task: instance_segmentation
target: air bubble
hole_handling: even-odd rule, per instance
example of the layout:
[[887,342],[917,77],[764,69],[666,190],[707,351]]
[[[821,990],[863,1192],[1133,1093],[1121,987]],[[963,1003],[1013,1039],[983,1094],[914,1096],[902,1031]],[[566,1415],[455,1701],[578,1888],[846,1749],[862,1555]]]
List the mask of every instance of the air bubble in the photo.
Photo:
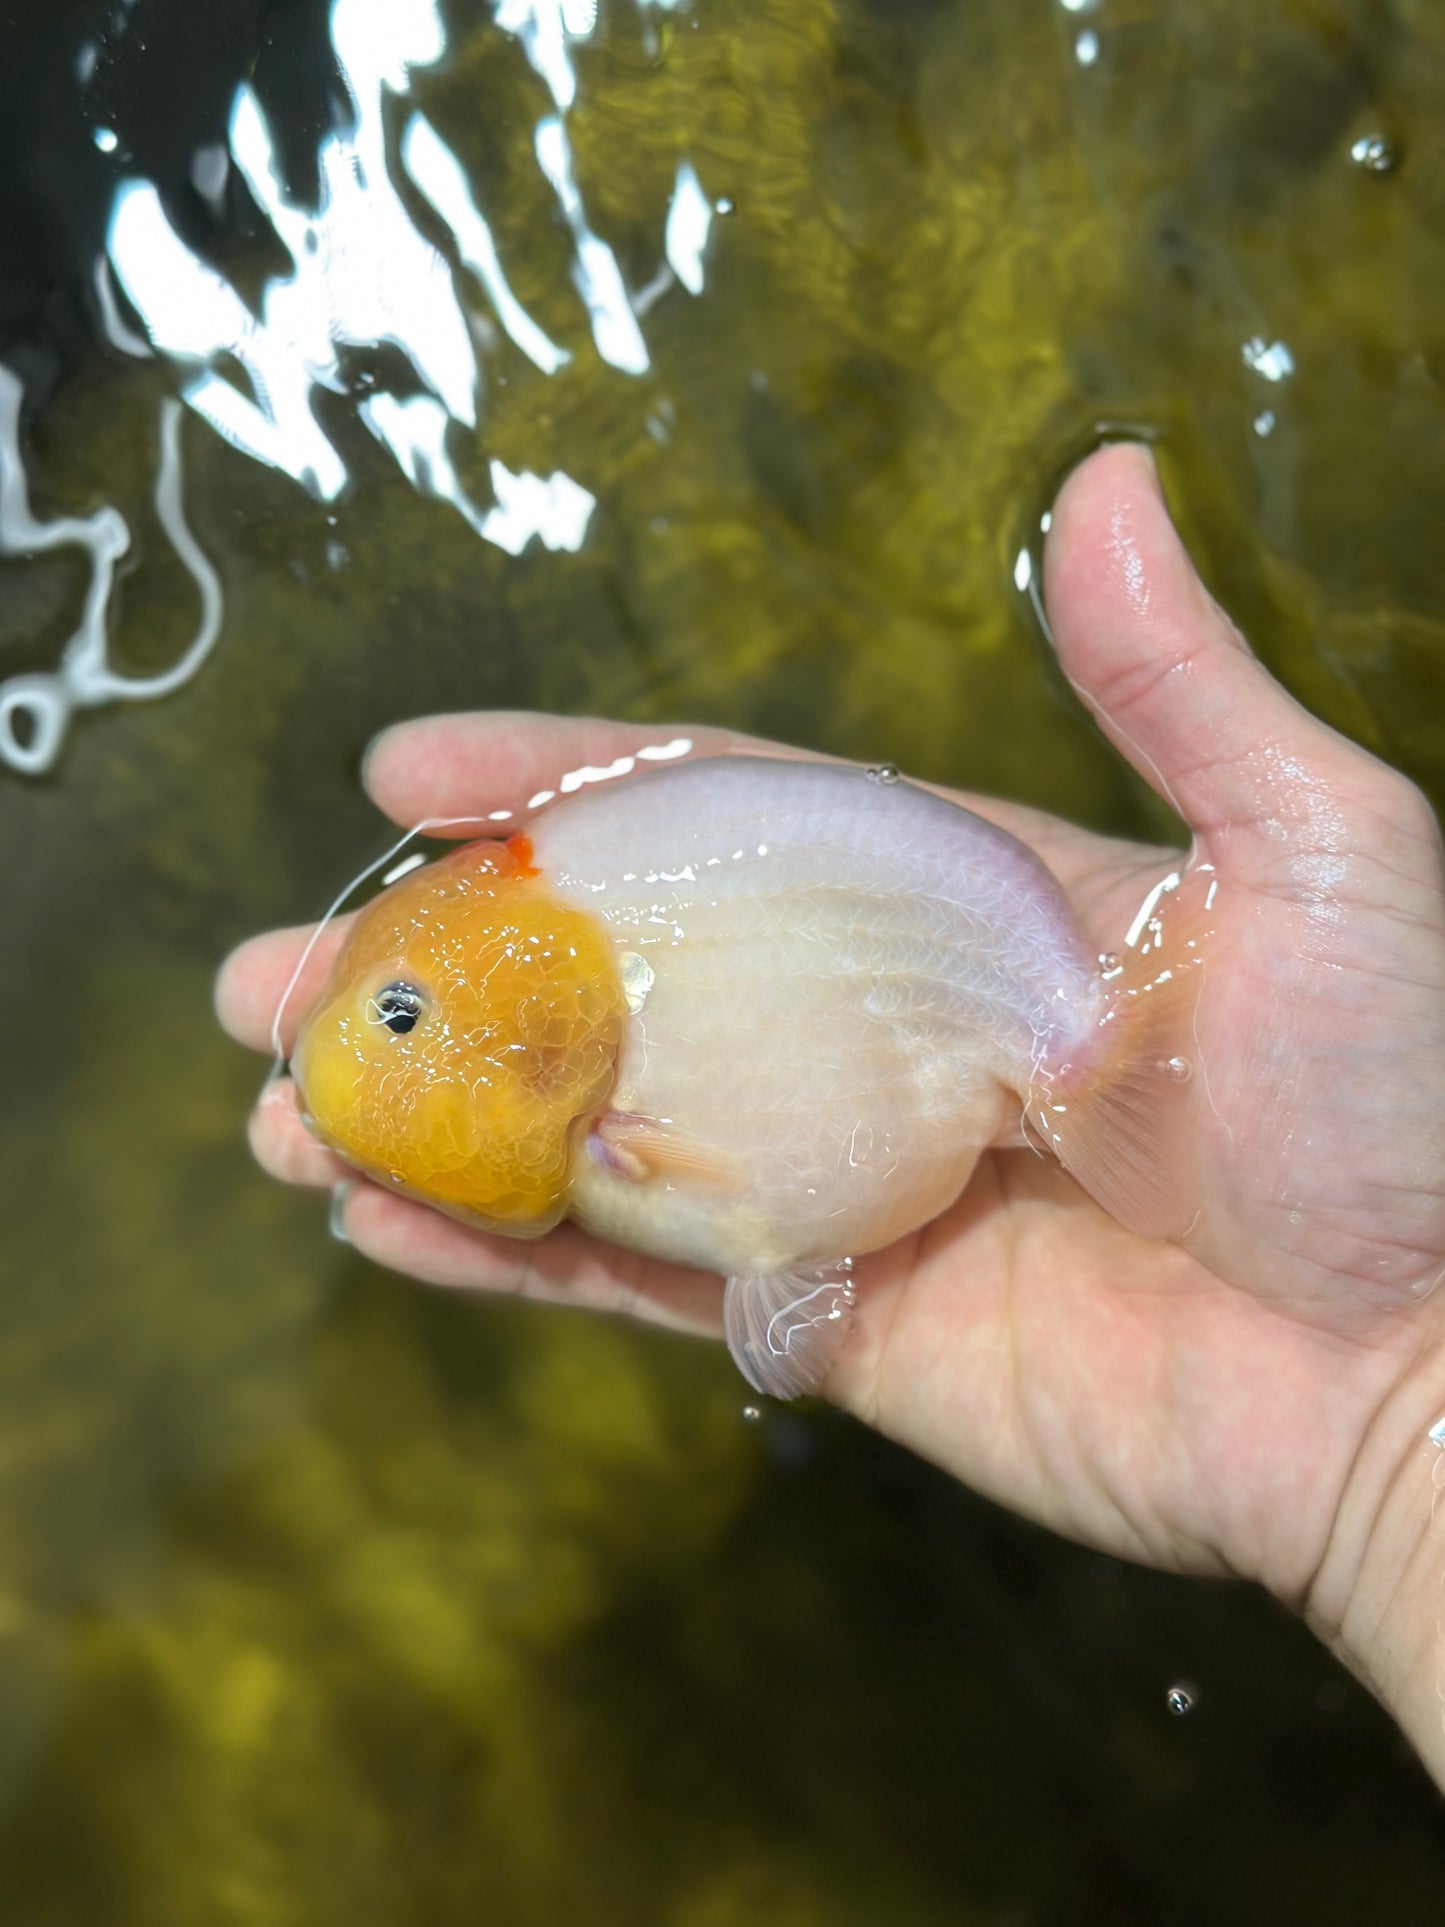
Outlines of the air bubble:
[[896,784],[900,779],[900,772],[896,766],[890,763],[868,768],[865,773],[869,781],[886,785]]
[[1386,173],[1393,171],[1398,164],[1399,156],[1395,144],[1384,134],[1375,133],[1362,136],[1353,142],[1350,149],[1350,158],[1356,165],[1369,172]]
[[762,1412],[760,1407],[749,1404],[741,1408],[741,1415],[744,1421],[750,1423],[756,1423],[762,1418]]
[[1159,1063],[1156,1068],[1160,1074],[1175,1082],[1184,1083],[1189,1081],[1193,1073],[1193,1068],[1189,1060],[1181,1056],[1174,1056]]
[[1101,972],[1110,973],[1118,969],[1120,964],[1120,958],[1118,953],[1107,951],[1099,954],[1098,961]]
[[1170,1686],[1166,1693],[1165,1702],[1168,1712],[1177,1717],[1183,1717],[1193,1711],[1197,1703],[1197,1689],[1191,1684],[1180,1682]]

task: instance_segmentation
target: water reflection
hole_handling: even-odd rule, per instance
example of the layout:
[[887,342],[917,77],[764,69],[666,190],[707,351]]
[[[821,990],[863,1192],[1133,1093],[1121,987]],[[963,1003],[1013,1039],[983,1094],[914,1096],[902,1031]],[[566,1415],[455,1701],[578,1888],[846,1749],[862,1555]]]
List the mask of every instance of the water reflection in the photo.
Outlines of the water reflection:
[[552,341],[515,299],[505,277],[490,228],[475,202],[460,162],[420,112],[411,118],[402,138],[401,153],[407,172],[453,235],[461,261],[481,282],[504,330],[523,353],[545,374],[553,374],[572,357]]
[[[117,185],[93,282],[101,326],[110,344],[132,359],[160,355],[175,365],[181,400],[242,454],[291,477],[321,501],[334,501],[350,481],[346,460],[314,409],[318,390],[353,399],[357,416],[419,492],[449,502],[482,539],[516,556],[535,538],[554,551],[581,548],[596,500],[592,491],[559,468],[546,476],[490,460],[492,504],[477,504],[465,490],[448,445],[453,431],[477,432],[483,381],[475,340],[481,324],[463,300],[462,271],[480,284],[504,332],[544,375],[555,375],[573,359],[528,313],[512,291],[495,239],[457,156],[425,115],[412,112],[397,144],[402,170],[445,226],[458,257],[456,270],[416,226],[391,171],[386,120],[389,102],[407,98],[416,73],[438,66],[449,47],[437,0],[334,0],[329,35],[348,103],[342,124],[319,142],[315,205],[300,205],[287,191],[276,133],[253,87],[244,81],[233,94],[225,145],[198,148],[189,172],[197,193],[218,210],[232,165],[290,264],[269,278],[252,308],[233,280],[183,239],[155,180],[128,176]],[[0,537],[12,552],[78,542],[93,561],[85,614],[59,674],[13,677],[0,687],[0,756],[30,774],[53,766],[73,706],[164,695],[192,675],[217,638],[221,611],[218,580],[180,518],[176,429],[165,427],[156,505],[164,527],[202,592],[203,618],[195,639],[171,673],[141,680],[117,678],[102,670],[116,560],[130,548],[129,529],[113,507],[39,527],[29,515],[18,435],[20,383],[6,371],[0,424],[9,510]],[[564,120],[577,95],[569,45],[590,38],[598,25],[597,0],[496,0],[495,24],[516,37],[555,103],[535,127],[534,154],[573,238],[573,278],[600,358],[634,377],[652,365],[638,316],[674,284],[700,295],[713,209],[690,162],[680,161],[664,224],[665,261],[654,281],[634,300],[612,249],[591,230]],[[372,371],[355,383],[344,368],[347,349],[396,349],[403,368],[384,386]],[[103,154],[119,150],[116,132],[97,125],[92,139]],[[94,42],[80,57],[82,85],[95,71]],[[648,0],[651,11],[676,11],[676,0]]]

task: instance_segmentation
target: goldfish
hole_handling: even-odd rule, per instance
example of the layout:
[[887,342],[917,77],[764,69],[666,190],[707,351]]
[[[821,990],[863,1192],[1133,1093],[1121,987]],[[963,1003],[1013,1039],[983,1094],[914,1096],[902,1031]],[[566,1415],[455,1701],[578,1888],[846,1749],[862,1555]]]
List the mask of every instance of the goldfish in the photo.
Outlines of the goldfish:
[[756,1390],[792,1398],[822,1385],[856,1296],[854,1261],[938,1217],[959,1197],[986,1147],[1026,1144],[1057,1159],[1121,1223],[1148,1236],[1178,1236],[1196,1212],[1177,1098],[1192,956],[1166,954],[1157,914],[1122,958],[1094,954],[1061,885],[1034,852],[987,820],[890,770],[736,755],[659,768],[559,799],[510,839],[472,842],[393,883],[359,913],[320,995],[303,1020],[291,1060],[304,1115],[317,1137],[373,1179],[495,1233],[533,1239],[567,1217],[605,1240],[724,1277],[724,1326],[733,1357]]

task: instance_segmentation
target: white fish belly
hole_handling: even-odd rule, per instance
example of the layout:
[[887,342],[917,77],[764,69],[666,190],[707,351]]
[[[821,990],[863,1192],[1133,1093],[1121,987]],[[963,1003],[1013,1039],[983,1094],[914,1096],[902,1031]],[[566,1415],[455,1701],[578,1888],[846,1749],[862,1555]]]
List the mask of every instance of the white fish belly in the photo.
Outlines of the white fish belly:
[[658,772],[557,806],[533,825],[534,858],[555,888],[604,919],[620,952],[642,956],[653,975],[644,1005],[630,1020],[610,1107],[651,1119],[718,1161],[718,1183],[681,1175],[630,1183],[585,1151],[579,1160],[573,1212],[599,1232],[637,1248],[728,1272],[767,1270],[874,1249],[940,1213],[965,1185],[980,1152],[1017,1115],[1035,1062],[1098,1019],[1098,976],[1056,882],[1020,844],[967,812],[906,784],[877,784],[852,767],[727,757]]

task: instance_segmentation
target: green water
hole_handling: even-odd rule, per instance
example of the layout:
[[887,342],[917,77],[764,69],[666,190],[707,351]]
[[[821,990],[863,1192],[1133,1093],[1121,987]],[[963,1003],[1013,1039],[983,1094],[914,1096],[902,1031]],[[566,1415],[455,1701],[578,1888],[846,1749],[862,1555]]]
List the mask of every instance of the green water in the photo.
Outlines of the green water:
[[[355,779],[369,734],[400,714],[489,703],[740,725],[1146,833],[1167,822],[1069,703],[1014,574],[1058,475],[1109,426],[1156,435],[1172,502],[1207,577],[1274,669],[1317,711],[1445,794],[1445,11],[1433,0],[1100,0],[710,0],[648,19],[606,0],[568,121],[588,217],[635,289],[651,279],[678,158],[736,210],[715,224],[702,298],[669,292],[644,319],[653,369],[631,378],[597,359],[571,279],[571,242],[532,155],[544,86],[484,8],[452,8],[453,54],[412,95],[464,161],[520,300],[575,359],[550,379],[499,340],[464,481],[485,502],[487,461],[571,473],[599,498],[582,553],[505,555],[410,487],[339,396],[319,407],[355,482],[330,508],[186,422],[186,513],[224,580],[226,623],[214,660],[172,700],[80,718],[53,777],[5,780],[4,1230],[0,1282],[0,1919],[6,1927],[452,1927],[679,1927],[1439,1920],[1445,1899],[1441,1811],[1382,1719],[1295,1627],[1250,1594],[1139,1574],[1024,1529],[837,1418],[779,1414],[750,1427],[727,1359],[679,1339],[405,1286],[326,1240],[322,1205],[263,1182],[241,1139],[261,1070],[214,1031],[208,982],[236,937],[314,912],[382,841]],[[119,504],[140,534],[114,647],[130,668],[169,662],[189,637],[195,593],[148,517],[157,407],[176,371],[101,351],[82,295],[93,149],[69,128],[72,52],[109,13],[22,5],[1,28],[0,104],[22,114],[0,201],[13,252],[0,345],[33,389],[26,453],[38,513]],[[107,84],[141,170],[219,134],[235,80],[253,68],[304,157],[327,118],[298,50],[325,38],[323,8],[217,6],[207,53],[182,9],[139,0],[153,61],[118,46]],[[0,674],[53,661],[84,587],[73,557],[0,562]],[[210,234],[214,254],[252,291],[281,265],[253,217]],[[1287,343],[1294,372],[1270,383],[1242,349]],[[1199,1685],[1197,1712],[1171,1720],[1164,1694],[1181,1677]],[[1350,157],[1371,136],[1388,143],[1383,170]]]

